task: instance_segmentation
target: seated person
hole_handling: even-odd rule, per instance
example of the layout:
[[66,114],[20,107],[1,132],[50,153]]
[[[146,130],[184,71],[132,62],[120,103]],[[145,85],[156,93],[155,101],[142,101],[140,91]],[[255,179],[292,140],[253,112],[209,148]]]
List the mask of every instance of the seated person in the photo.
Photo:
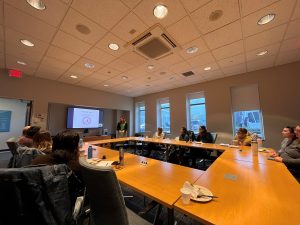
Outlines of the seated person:
[[[156,144],[151,142],[147,144],[146,153],[144,153],[144,156],[153,158],[157,158],[157,151],[161,150],[161,146],[160,144]],[[160,127],[158,127],[157,130],[153,136],[153,138],[158,139],[164,139],[165,137],[165,133],[164,133],[162,128]]]
[[50,133],[47,131],[41,131],[37,133],[33,136],[33,148],[35,148],[41,151],[46,154],[49,154],[52,150],[52,139]]
[[251,143],[252,139],[250,135],[248,134],[248,130],[244,128],[239,128],[237,132],[237,134],[234,139],[238,141],[238,145],[245,146],[251,146]]
[[196,141],[206,143],[213,143],[213,138],[210,132],[208,132],[205,126],[200,126],[199,129],[199,133],[196,138]]
[[157,130],[154,135],[153,138],[160,139],[164,139],[165,137],[165,133],[164,133],[162,128],[160,127],[158,127]]
[[179,140],[182,141],[189,141],[189,137],[188,132],[186,128],[187,127],[182,127],[180,131],[180,133]]
[[283,140],[281,143],[281,146],[279,151],[278,152],[278,153],[274,151],[270,151],[270,156],[271,156],[275,157],[279,155],[277,154],[283,152],[285,148],[289,146],[296,138],[294,131],[294,128],[289,126],[287,126],[283,128],[282,132],[281,132],[284,139]]
[[290,144],[286,147],[282,149],[274,159],[275,161],[284,163],[290,171],[296,178],[299,182],[300,180],[300,123],[298,126],[297,124],[295,131],[296,139]]
[[23,130],[22,135],[18,141],[19,146],[23,146],[32,147],[33,141],[33,137],[38,131],[39,133],[40,127],[36,126],[27,126],[23,128]]
[[32,161],[32,165],[47,164],[45,165],[65,164],[77,175],[81,178],[81,176],[79,166],[79,138],[80,140],[79,134],[69,130],[67,130],[57,134],[53,139],[52,152],[49,154],[45,155],[41,155],[37,157]]

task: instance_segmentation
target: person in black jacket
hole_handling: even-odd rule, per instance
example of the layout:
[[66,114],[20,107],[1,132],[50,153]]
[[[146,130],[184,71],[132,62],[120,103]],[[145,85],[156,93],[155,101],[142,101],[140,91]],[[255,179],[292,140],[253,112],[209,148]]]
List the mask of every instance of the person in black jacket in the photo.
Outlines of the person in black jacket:
[[210,132],[208,132],[205,126],[200,126],[199,129],[199,133],[197,137],[196,136],[196,141],[206,143],[213,143],[213,138]]

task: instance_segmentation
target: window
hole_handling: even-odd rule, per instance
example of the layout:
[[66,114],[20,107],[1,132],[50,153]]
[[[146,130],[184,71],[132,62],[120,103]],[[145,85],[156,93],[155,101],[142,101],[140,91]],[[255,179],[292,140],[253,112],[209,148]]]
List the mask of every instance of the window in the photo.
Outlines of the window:
[[244,86],[235,87],[231,88],[232,107],[233,117],[233,129],[234,135],[239,128],[246,128],[250,133],[254,133],[264,139],[263,119],[262,114],[260,107],[259,96],[258,85],[248,85]]
[[160,127],[162,127],[164,132],[169,133],[170,133],[170,107],[169,98],[165,98],[163,99],[159,99],[158,102],[157,118],[158,118],[157,122],[157,126]]
[[136,128],[137,132],[145,132],[145,104],[142,102],[138,103],[137,102],[136,109]]
[[193,131],[194,133],[198,133],[200,125],[201,126],[202,125],[206,126],[206,114],[205,99],[204,94],[203,92],[200,92],[196,93],[188,94],[187,99],[187,125],[188,129]]

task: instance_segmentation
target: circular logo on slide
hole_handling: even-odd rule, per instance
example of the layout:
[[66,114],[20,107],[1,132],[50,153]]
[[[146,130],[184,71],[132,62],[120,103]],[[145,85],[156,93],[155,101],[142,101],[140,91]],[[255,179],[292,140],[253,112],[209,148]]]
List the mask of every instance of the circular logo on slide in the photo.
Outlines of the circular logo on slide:
[[87,117],[83,117],[82,121],[84,125],[90,125],[92,120],[91,119],[90,117],[86,116]]

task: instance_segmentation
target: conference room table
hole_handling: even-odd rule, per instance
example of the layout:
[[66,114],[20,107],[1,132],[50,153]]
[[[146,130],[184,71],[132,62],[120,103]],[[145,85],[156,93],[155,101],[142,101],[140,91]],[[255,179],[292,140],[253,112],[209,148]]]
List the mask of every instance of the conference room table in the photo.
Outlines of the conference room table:
[[[98,141],[88,143],[95,145],[115,142],[134,141],[150,142],[163,144],[198,148],[199,151],[208,149],[224,151],[207,170],[203,171],[168,163],[131,154],[125,154],[125,168],[117,172],[117,176],[120,182],[149,197],[157,201],[168,208],[169,215],[173,209],[174,209],[199,221],[205,224],[226,224],[230,225],[241,224],[270,224],[274,225],[291,224],[300,224],[300,186],[297,181],[291,174],[283,163],[279,163],[268,159],[268,154],[259,151],[257,155],[253,155],[250,147],[243,146],[236,148],[214,144],[189,143],[181,141],[131,137],[127,138]],[[214,195],[218,197],[207,203],[201,203],[192,201],[187,205],[182,203],[179,190],[185,181],[208,188]],[[147,166],[143,166],[140,162],[144,160],[147,161]],[[114,151],[116,161],[118,157],[118,152]],[[169,224],[172,224],[172,216],[169,216]],[[102,148],[103,152],[112,150]]]
[[[124,153],[124,166],[119,169],[115,170],[118,179],[120,183],[157,202],[168,209],[168,224],[174,224],[173,207],[180,196],[180,189],[186,180],[187,181],[194,183],[205,171],[190,168],[154,159],[152,159],[128,153]],[[118,151],[100,147],[94,146],[95,149],[93,157],[101,159],[105,155],[105,160],[112,161],[119,161],[119,155]],[[82,155],[87,155],[87,149],[89,144],[84,145],[82,149]]]

